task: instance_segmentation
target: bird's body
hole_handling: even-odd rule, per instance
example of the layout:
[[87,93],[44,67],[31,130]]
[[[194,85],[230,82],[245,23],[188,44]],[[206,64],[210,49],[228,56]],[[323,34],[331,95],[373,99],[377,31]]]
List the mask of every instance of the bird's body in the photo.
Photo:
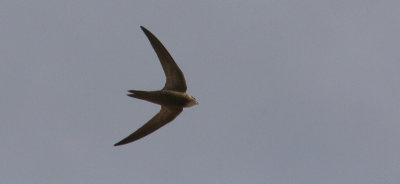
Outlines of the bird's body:
[[128,91],[132,94],[128,94],[128,96],[148,101],[156,104],[161,105],[168,107],[190,107],[197,104],[195,99],[190,95],[186,93],[169,90],[146,91],[134,90],[130,90]]
[[195,98],[186,93],[187,85],[183,73],[179,68],[164,46],[162,44],[152,33],[142,26],[140,27],[148,38],[160,61],[166,77],[166,82],[164,88],[160,90],[154,91],[129,90],[130,94],[128,96],[148,101],[156,104],[161,105],[161,110],[156,115],[140,128],[126,138],[115,144],[117,146],[130,143],[139,139],[155,131],[173,120],[182,112],[184,107],[190,107],[198,104]]

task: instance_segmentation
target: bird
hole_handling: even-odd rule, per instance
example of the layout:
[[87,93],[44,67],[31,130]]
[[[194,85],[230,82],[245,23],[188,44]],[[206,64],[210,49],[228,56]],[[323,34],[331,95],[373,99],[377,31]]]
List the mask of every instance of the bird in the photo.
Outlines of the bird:
[[161,105],[161,110],[151,119],[134,132],[114,145],[114,146],[118,146],[134,142],[152,133],[175,119],[183,110],[183,108],[191,107],[199,104],[196,98],[186,93],[187,87],[185,78],[183,73],[175,62],[171,55],[157,37],[144,27],[140,25],[140,27],[150,42],[151,45],[156,53],[161,64],[166,78],[165,86],[160,90],[152,91],[132,90],[128,90],[128,96]]

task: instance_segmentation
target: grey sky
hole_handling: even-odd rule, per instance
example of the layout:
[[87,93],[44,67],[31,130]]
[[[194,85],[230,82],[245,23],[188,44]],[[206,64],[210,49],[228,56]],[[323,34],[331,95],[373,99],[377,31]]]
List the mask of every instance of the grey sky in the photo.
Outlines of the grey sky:
[[[1,0],[0,5],[0,182],[9,184],[26,183],[59,184],[82,183],[149,183],[239,184],[292,183],[325,184],[348,183],[400,183],[400,36],[400,3],[396,1],[318,1],[208,1],[186,2],[131,1],[81,0],[64,1],[42,0]],[[114,143],[130,134],[158,112],[159,106],[127,97],[126,89],[154,90],[162,88],[165,78],[160,64],[147,39],[140,29],[140,25],[147,27],[163,42],[185,74],[189,93],[199,100],[200,105],[185,110],[175,121],[140,141],[120,147],[113,147]]]

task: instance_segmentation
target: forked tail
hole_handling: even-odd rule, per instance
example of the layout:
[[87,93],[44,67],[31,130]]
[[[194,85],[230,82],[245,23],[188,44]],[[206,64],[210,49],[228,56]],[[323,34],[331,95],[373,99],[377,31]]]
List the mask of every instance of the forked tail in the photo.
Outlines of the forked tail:
[[145,95],[149,93],[147,91],[133,90],[129,90],[127,91],[131,94],[128,94],[128,96],[140,99],[145,99],[146,96],[148,95]]

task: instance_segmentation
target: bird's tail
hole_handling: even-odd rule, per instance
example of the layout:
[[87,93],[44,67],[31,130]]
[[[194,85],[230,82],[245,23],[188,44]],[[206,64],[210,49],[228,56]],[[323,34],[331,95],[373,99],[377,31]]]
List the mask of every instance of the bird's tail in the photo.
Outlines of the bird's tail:
[[133,90],[132,90],[127,91],[131,94],[128,94],[128,96],[140,99],[144,99],[147,95],[145,95],[149,93],[147,91]]
[[166,98],[163,98],[161,93],[159,92],[161,91],[145,91],[133,90],[129,90],[130,93],[132,93],[127,95],[134,98],[136,98],[144,100],[157,104],[162,105],[164,103],[165,99]]

